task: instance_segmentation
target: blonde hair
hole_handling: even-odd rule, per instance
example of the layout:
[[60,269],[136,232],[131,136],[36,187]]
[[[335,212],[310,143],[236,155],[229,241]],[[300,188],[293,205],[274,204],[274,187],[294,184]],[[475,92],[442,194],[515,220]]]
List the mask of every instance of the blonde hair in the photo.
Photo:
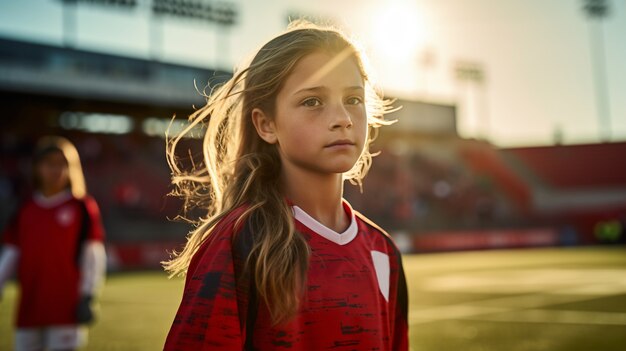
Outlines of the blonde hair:
[[[309,249],[305,238],[295,231],[291,208],[284,197],[280,181],[281,162],[276,146],[267,143],[259,137],[252,122],[251,113],[254,108],[259,108],[270,117],[274,115],[276,97],[296,64],[309,53],[322,51],[340,59],[352,59],[357,66],[364,80],[366,91],[366,109],[368,117],[368,137],[362,154],[352,169],[344,174],[343,178],[360,185],[371,164],[372,155],[369,151],[369,145],[376,135],[376,128],[393,123],[382,116],[389,111],[389,102],[382,99],[369,80],[360,51],[338,30],[299,21],[291,24],[287,31],[269,41],[256,54],[250,63],[234,73],[233,77],[208,96],[207,104],[189,116],[190,124],[183,133],[167,140],[167,159],[173,175],[174,194],[184,198],[186,210],[197,206],[207,211],[207,217],[196,222],[196,228],[189,234],[186,246],[169,261],[163,263],[170,275],[185,274],[192,257],[219,221],[236,208],[246,206],[244,213],[237,219],[236,227],[248,219],[254,229],[254,243],[245,265],[253,276],[259,296],[269,309],[273,324],[283,322],[296,314],[304,287],[309,258]],[[183,135],[199,125],[207,126],[203,142],[203,162],[188,171],[181,169],[180,161],[175,155],[175,150]],[[331,59],[328,64],[338,64],[337,59]]]
[[87,192],[86,185],[78,151],[72,143],[66,138],[58,136],[46,136],[39,139],[36,145],[34,155],[33,180],[36,188],[41,188],[41,183],[36,167],[41,160],[47,155],[52,152],[61,152],[68,164],[68,175],[69,181],[68,187],[74,197],[80,199],[84,197]]

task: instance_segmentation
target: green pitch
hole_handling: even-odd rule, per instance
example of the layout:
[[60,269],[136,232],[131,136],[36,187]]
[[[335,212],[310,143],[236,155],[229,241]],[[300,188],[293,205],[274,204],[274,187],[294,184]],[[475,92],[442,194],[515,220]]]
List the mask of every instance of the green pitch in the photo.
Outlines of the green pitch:
[[[470,252],[405,256],[405,263],[410,299],[410,332],[412,349],[416,351],[503,351],[542,350],[551,351],[626,350],[626,249],[621,247]],[[161,348],[180,299],[183,284],[182,279],[168,280],[163,273],[153,272],[117,274],[109,276],[100,300],[99,322],[91,328],[88,350],[157,350]],[[0,304],[0,350],[12,350],[12,324],[16,292],[15,285],[9,285]]]
[[475,252],[411,256],[405,257],[405,266],[410,292],[410,328],[411,345],[415,351],[429,350],[436,351],[524,351],[529,350],[564,351],[587,351],[591,350],[616,351],[626,350],[626,251],[624,247],[584,248]]

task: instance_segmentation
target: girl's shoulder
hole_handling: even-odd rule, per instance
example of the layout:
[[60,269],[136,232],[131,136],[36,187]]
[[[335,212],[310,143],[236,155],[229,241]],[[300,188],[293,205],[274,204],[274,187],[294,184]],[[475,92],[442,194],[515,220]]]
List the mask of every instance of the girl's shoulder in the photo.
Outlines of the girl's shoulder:
[[387,232],[371,220],[364,215],[359,212],[355,210],[354,211],[355,217],[359,223],[363,226],[367,227],[368,231],[368,232],[375,233],[379,234],[385,237],[390,239],[391,237]]
[[74,197],[74,200],[87,210],[88,213],[93,215],[95,214],[99,214],[99,208],[97,202],[94,197],[88,194],[87,194],[80,198]]
[[358,223],[361,232],[373,240],[379,240],[384,242],[386,247],[388,247],[388,250],[392,251],[397,254],[399,254],[397,247],[390,234],[389,234],[383,229],[371,220],[359,212],[354,210],[355,217]]
[[234,209],[227,213],[215,224],[211,230],[211,235],[226,236],[233,237],[237,233],[244,227],[247,218],[243,218],[249,206],[244,204]]
[[201,257],[214,255],[216,251],[223,251],[228,252],[232,251],[233,246],[237,246],[237,238],[242,237],[241,232],[245,232],[244,228],[246,228],[246,219],[242,217],[250,206],[242,205],[225,214],[211,227],[206,228],[208,232],[203,242],[194,256],[194,260],[201,259]]
[[87,204],[96,203],[96,202],[95,198],[91,195],[90,194],[86,194],[82,197],[72,197],[77,201],[81,201]]

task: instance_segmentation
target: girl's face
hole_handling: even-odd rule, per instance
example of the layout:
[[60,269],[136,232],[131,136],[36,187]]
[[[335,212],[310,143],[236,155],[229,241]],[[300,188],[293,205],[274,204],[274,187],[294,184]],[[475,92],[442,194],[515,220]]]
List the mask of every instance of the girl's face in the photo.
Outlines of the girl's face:
[[367,119],[366,115],[364,81],[356,64],[349,58],[333,62],[334,57],[324,52],[315,52],[304,57],[296,65],[277,95],[274,118],[268,124],[269,136],[260,136],[270,143],[276,143],[284,166],[292,166],[308,171],[327,174],[348,172],[361,156],[367,135]]
[[53,151],[44,156],[37,164],[37,171],[40,182],[41,190],[46,195],[53,195],[65,189],[69,183],[69,173],[68,164],[62,152],[58,151]]

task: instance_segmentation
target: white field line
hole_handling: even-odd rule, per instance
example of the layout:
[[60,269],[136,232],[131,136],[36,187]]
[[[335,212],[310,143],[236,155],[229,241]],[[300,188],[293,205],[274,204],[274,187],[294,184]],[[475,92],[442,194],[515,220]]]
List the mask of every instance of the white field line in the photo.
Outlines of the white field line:
[[558,324],[600,325],[626,326],[626,313],[610,312],[582,311],[539,310],[521,310],[514,313],[509,313],[485,315],[462,318],[464,319],[484,321],[509,322],[539,323]]
[[443,320],[457,319],[506,322],[549,323],[566,324],[626,325],[626,313],[612,312],[543,310],[542,307],[594,299],[601,297],[626,293],[626,275],[624,270],[590,270],[580,271],[550,270],[515,271],[510,275],[503,272],[480,272],[476,274],[457,274],[440,277],[435,277],[422,286],[423,290],[434,292],[489,292],[494,294],[516,292],[525,294],[513,296],[508,296],[443,306],[414,308],[409,311],[409,324],[413,325]]
[[543,310],[539,308],[562,303],[578,302],[597,298],[599,296],[567,295],[533,294],[520,296],[497,298],[478,301],[471,303],[450,305],[423,309],[417,308],[409,310],[409,324],[414,325],[443,320],[458,319],[505,322],[522,322],[568,324],[626,325],[626,313],[611,312],[577,311]]

